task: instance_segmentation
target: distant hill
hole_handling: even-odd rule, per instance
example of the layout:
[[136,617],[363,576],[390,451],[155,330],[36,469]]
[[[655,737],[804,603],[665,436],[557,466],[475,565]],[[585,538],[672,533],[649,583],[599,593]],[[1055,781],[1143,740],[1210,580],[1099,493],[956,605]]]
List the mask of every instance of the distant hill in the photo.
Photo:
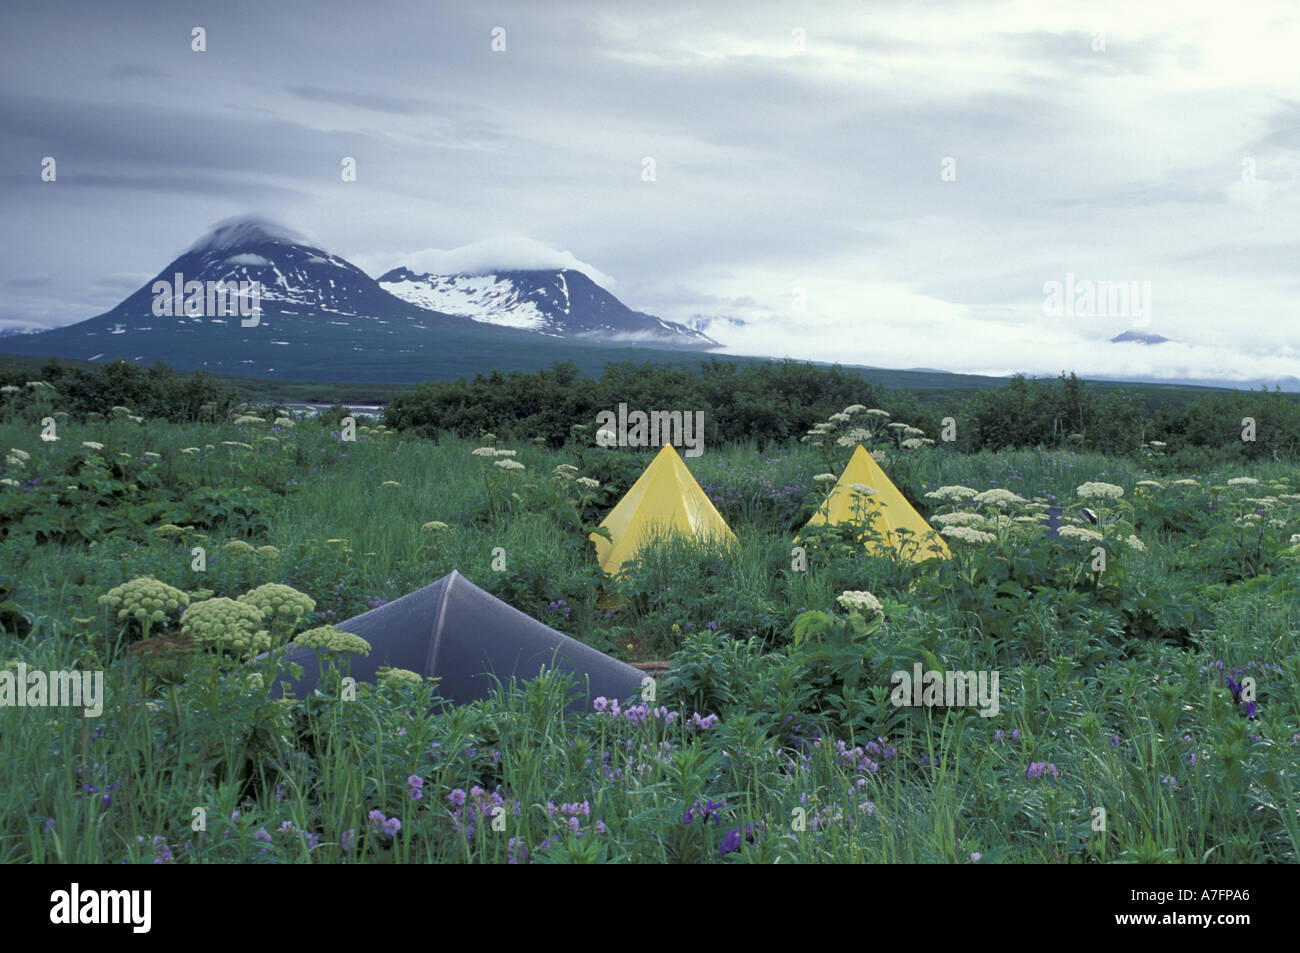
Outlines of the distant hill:
[[1122,333],[1110,339],[1111,343],[1137,343],[1147,345],[1153,345],[1168,342],[1170,339],[1157,334],[1149,334],[1130,330]]

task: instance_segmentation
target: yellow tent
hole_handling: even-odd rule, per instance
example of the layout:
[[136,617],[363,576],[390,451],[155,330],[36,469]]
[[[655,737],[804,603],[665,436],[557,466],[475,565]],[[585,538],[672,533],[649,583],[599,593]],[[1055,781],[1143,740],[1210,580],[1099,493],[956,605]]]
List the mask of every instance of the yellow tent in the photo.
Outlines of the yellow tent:
[[675,532],[696,538],[730,542],[736,540],[734,535],[670,444],[665,444],[648,467],[600,525],[610,531],[612,542],[594,533],[589,538],[595,543],[598,563],[605,572],[613,575],[651,539]]
[[[910,530],[914,535],[908,537],[907,551],[899,555],[907,562],[918,562],[939,556],[947,558],[952,554],[942,539],[909,503],[863,446],[858,445],[848,464],[823,505],[808,522],[805,528],[825,524],[852,523],[861,519],[870,520],[871,530],[885,538],[865,540],[869,552],[884,554],[891,548],[897,555],[903,538],[896,532],[901,529]],[[875,494],[865,494],[852,487],[861,484],[874,490]]]

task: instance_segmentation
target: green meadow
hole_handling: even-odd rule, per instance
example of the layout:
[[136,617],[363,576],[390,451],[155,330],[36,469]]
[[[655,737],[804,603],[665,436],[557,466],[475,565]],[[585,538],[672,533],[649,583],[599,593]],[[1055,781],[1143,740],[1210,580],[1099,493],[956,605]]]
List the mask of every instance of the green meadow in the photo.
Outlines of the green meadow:
[[[1210,863],[1297,862],[1300,846],[1300,478],[1290,462],[1168,458],[1158,445],[1125,456],[1051,449],[958,453],[844,413],[808,441],[714,444],[686,464],[737,536],[730,548],[666,538],[615,580],[598,570],[588,536],[650,461],[655,450],[597,448],[582,431],[562,445],[494,436],[431,438],[360,420],[352,441],[338,422],[284,417],[268,406],[200,424],[141,418],[125,406],[91,421],[55,418],[54,432],[10,402],[0,434],[6,457],[0,495],[0,662],[9,670],[104,672],[103,711],[95,718],[74,707],[0,707],[0,861],[117,863],[662,862]],[[346,655],[312,698],[282,699],[268,693],[285,643],[427,585],[453,569],[528,614],[619,659],[667,662],[648,699],[600,700],[590,713],[564,713],[565,680],[550,675],[470,706],[439,707],[437,682],[401,673],[345,691]],[[875,449],[892,481],[945,538],[953,558],[918,560],[868,553],[858,536],[872,525],[799,533],[860,441]],[[900,703],[894,672],[997,673],[997,705]],[[256,607],[270,583],[281,607],[238,638],[184,623],[197,604],[226,598]],[[1063,507],[1061,535],[1044,533],[1044,507]]]

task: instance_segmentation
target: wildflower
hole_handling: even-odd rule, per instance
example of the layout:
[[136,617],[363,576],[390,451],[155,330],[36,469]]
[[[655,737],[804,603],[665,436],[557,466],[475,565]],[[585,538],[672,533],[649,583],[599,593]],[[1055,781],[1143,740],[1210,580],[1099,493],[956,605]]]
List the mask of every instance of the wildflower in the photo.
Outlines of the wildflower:
[[968,543],[979,544],[998,541],[996,535],[962,525],[946,526],[940,531],[941,535],[953,539],[958,539]]
[[471,451],[472,455],[487,457],[493,457],[496,453],[495,449],[490,447],[481,447]]
[[1001,488],[993,488],[976,494],[973,498],[975,502],[997,508],[1002,508],[1027,503],[1025,499],[1011,491]]
[[1067,524],[1062,526],[1058,530],[1058,536],[1067,539],[1074,539],[1085,542],[1097,542],[1103,540],[1103,535],[1093,530],[1082,527]]
[[865,591],[844,591],[836,599],[837,603],[846,609],[875,612],[882,612],[883,608],[880,602],[872,593]]
[[265,583],[237,598],[239,602],[254,606],[262,611],[264,617],[269,620],[279,619],[296,620],[314,611],[316,606],[315,601],[308,596],[286,585],[275,583]]
[[525,465],[514,460],[509,459],[495,461],[496,466],[509,471],[521,471],[525,469]]
[[452,790],[448,796],[448,799],[452,806],[458,808],[465,805],[467,797],[466,793],[463,789],[457,788]]
[[413,800],[420,800],[422,797],[422,788],[425,781],[418,775],[412,775],[407,778],[408,792],[409,797]]
[[845,423],[851,421],[849,415],[844,413],[837,413],[831,415],[827,420],[834,423]]
[[499,457],[513,457],[517,454],[515,450],[507,449],[496,449],[494,452],[494,456]]
[[1046,774],[1050,774],[1054,778],[1059,777],[1059,772],[1056,766],[1053,764],[1042,762],[1031,762],[1026,775],[1027,779],[1035,779],[1041,777]]
[[150,577],[139,577],[114,588],[98,598],[98,602],[118,610],[117,617],[122,620],[133,617],[142,624],[164,622],[167,613],[190,604],[190,597],[185,593]]
[[574,480],[575,483],[589,489],[598,489],[601,484],[596,480],[586,477],[579,477]]
[[847,484],[848,489],[859,494],[869,496],[874,495],[878,495],[878,491],[871,487],[860,483]]
[[1075,489],[1078,496],[1085,498],[1116,499],[1122,497],[1124,492],[1123,488],[1117,485],[1103,482],[1086,482]]
[[969,526],[980,526],[985,524],[985,517],[978,513],[970,511],[956,511],[948,513],[938,514],[931,517],[931,522],[940,524],[942,526],[952,525]]
[[1145,553],[1147,549],[1144,543],[1134,535],[1130,535],[1127,539],[1126,542],[1129,547],[1139,552]]
[[687,810],[683,818],[683,824],[692,824],[696,812],[700,815],[702,822],[706,824],[711,819],[723,808],[727,806],[725,798],[720,802],[715,802],[710,799],[697,800],[693,806]]
[[1161,489],[1165,488],[1163,484],[1154,480],[1141,480],[1136,483],[1136,487],[1148,487]]
[[609,700],[603,696],[598,696],[593,702],[593,709],[595,712],[602,713],[608,710],[609,704]]
[[82,446],[97,451],[102,450],[105,446],[101,443],[90,441],[83,441]]
[[1257,485],[1259,481],[1257,479],[1250,477],[1235,477],[1227,480],[1227,485],[1232,486],[1250,486]]
[[383,683],[395,685],[406,684],[419,684],[423,682],[423,677],[417,673],[407,669],[384,666],[377,671],[376,676],[377,680]]
[[450,527],[444,522],[435,520],[424,523],[420,529],[425,532],[444,532],[449,531]]
[[265,620],[263,611],[255,605],[222,597],[191,602],[182,619],[182,634],[219,649],[230,649],[243,656],[271,648],[271,637],[262,627]]
[[381,487],[399,487],[401,486],[400,482],[389,480],[381,482]]
[[328,625],[309,630],[297,636],[294,645],[310,648],[329,654],[357,654],[368,657],[371,649],[370,644],[357,635],[340,630],[332,626]]
[[813,480],[817,482],[833,482],[837,480],[837,477],[831,473],[821,473],[812,477]]

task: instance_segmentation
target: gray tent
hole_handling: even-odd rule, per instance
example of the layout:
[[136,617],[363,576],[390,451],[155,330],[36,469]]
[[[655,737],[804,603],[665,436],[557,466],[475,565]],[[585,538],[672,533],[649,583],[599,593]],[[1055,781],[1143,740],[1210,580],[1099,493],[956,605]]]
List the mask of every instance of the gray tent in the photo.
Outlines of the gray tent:
[[[542,668],[563,670],[574,676],[578,687],[570,697],[569,710],[590,710],[591,699],[601,696],[623,700],[640,692],[644,673],[547,626],[479,588],[455,570],[430,585],[339,624],[337,628],[358,635],[372,645],[369,656],[351,655],[349,674],[359,681],[374,679],[380,667],[404,668],[425,676],[439,677],[438,694],[457,705],[487,698],[499,684],[507,686],[512,676],[522,681],[536,677]],[[321,674],[316,650],[291,646],[285,658],[303,667],[303,678],[295,681],[283,672],[276,684],[292,689],[297,698],[311,694]],[[273,688],[272,698],[281,694]]]

